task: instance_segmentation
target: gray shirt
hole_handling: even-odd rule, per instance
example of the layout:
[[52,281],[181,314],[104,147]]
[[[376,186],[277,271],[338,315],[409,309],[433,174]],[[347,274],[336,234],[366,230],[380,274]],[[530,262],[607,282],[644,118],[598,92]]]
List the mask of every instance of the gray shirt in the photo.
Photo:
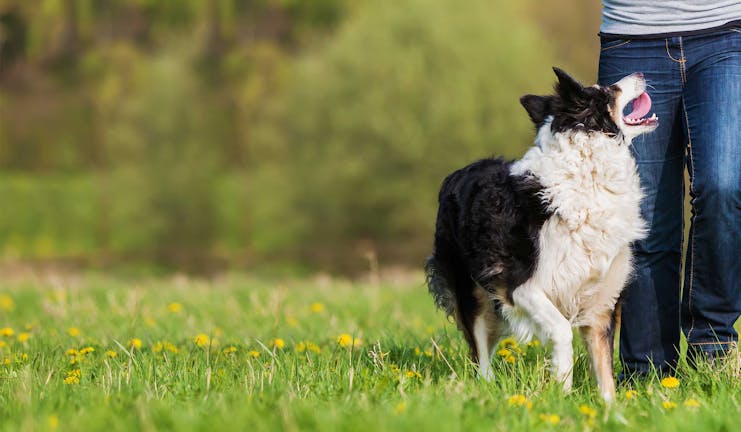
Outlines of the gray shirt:
[[720,27],[732,21],[741,20],[741,0],[603,0],[601,33],[619,35],[643,35],[690,32]]

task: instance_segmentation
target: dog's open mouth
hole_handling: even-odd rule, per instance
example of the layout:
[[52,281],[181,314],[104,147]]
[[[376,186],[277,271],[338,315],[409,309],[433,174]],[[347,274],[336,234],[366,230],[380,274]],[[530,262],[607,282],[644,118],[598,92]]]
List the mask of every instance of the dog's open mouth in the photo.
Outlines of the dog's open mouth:
[[623,116],[623,120],[627,126],[648,126],[658,124],[658,118],[655,113],[648,117],[644,117],[649,113],[651,106],[651,99],[648,94],[648,93],[644,92],[632,101],[633,105],[632,110],[630,113]]

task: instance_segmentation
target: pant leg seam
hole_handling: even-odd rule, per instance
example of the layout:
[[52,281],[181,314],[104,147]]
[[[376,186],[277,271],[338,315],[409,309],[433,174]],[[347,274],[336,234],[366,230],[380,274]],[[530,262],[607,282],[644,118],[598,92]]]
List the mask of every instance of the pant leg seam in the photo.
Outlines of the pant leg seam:
[[[688,302],[688,309],[691,319],[691,324],[686,336],[688,341],[693,331],[695,326],[695,317],[692,308],[694,269],[695,262],[694,257],[694,252],[695,242],[694,238],[695,232],[694,221],[694,217],[697,213],[694,203],[694,199],[690,200],[693,213],[692,225],[690,230],[691,236],[690,243],[689,275]],[[690,177],[690,191],[695,195],[694,183],[695,173],[691,139],[691,131],[684,98],[682,98],[682,104],[683,112],[685,117],[688,141],[687,150],[689,158],[689,168],[691,172]]]

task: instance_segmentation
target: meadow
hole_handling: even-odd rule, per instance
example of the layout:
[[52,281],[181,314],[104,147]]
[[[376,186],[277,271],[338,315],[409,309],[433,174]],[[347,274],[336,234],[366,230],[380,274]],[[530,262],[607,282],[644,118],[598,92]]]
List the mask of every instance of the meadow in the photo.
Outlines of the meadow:
[[150,278],[87,273],[4,276],[0,285],[0,431],[87,430],[447,430],[595,430],[728,431],[737,429],[740,409],[739,355],[713,368],[691,369],[683,364],[675,377],[662,380],[657,378],[619,387],[617,401],[611,408],[602,404],[589,373],[588,357],[578,341],[574,391],[565,396],[547,374],[547,348],[536,342],[524,346],[507,339],[498,347],[494,362],[496,378],[492,383],[479,382],[456,327],[434,308],[419,273],[382,283],[356,282],[325,277],[285,280],[229,274],[207,280],[180,276]]

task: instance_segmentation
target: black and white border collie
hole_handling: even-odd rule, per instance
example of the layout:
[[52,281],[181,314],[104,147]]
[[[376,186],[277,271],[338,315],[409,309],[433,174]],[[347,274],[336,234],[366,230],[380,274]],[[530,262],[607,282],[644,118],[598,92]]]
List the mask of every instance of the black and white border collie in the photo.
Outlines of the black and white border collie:
[[[558,79],[553,96],[525,95],[520,101],[537,127],[535,143],[519,161],[511,162],[494,158],[481,160],[452,173],[443,182],[440,192],[433,254],[426,263],[428,285],[438,307],[455,318],[483,378],[492,378],[491,354],[499,339],[510,333],[524,343],[535,336],[552,343],[551,369],[566,391],[571,389],[573,364],[572,327],[580,328],[589,352],[601,394],[607,402],[614,399],[612,356],[616,304],[631,271],[631,243],[645,236],[645,225],[638,208],[642,195],[635,163],[629,148],[632,138],[655,129],[659,123],[656,115],[646,118],[651,105],[642,73],[632,74],[607,87],[584,87],[559,68],[553,68]],[[629,102],[634,103],[632,113],[622,115]]]

